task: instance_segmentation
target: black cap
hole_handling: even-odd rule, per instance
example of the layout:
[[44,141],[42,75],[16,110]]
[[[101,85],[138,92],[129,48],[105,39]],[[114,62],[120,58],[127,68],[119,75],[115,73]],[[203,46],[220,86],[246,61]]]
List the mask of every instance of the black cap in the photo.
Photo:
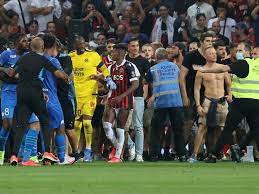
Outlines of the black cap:
[[118,49],[122,50],[127,51],[127,44],[123,43],[119,43],[117,44],[112,48],[114,49]]

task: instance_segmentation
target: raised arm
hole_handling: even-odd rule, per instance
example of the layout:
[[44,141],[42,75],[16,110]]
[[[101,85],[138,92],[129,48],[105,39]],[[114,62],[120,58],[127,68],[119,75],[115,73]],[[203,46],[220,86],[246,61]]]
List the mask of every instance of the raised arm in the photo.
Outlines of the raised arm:
[[193,69],[197,71],[199,71],[203,73],[219,73],[230,72],[231,70],[229,66],[227,65],[223,65],[210,68],[202,66],[197,65],[193,65]]
[[259,5],[257,5],[253,10],[251,13],[251,15],[255,21],[258,17],[259,13]]

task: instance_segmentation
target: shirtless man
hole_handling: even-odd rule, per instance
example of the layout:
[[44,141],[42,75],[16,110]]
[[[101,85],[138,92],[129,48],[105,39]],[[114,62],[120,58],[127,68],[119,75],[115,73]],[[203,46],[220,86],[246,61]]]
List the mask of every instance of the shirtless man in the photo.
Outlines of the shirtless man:
[[[193,155],[189,160],[190,163],[194,163],[197,162],[197,155],[201,145],[203,144],[205,136],[208,128],[211,129],[212,127],[216,133],[215,128],[220,127],[220,128],[224,127],[225,122],[228,111],[228,105],[226,101],[232,101],[232,97],[230,89],[231,81],[230,77],[228,73],[206,73],[198,72],[195,79],[194,94],[195,102],[197,107],[197,111],[199,115],[199,127],[195,138],[194,151]],[[208,67],[222,66],[216,63],[217,57],[216,50],[212,46],[205,49],[206,64],[204,67]],[[205,89],[205,98],[202,105],[201,104],[200,93],[201,85],[203,85]],[[227,94],[229,95],[225,96],[224,82],[226,84]],[[214,142],[216,141],[217,135],[213,134],[214,138]]]

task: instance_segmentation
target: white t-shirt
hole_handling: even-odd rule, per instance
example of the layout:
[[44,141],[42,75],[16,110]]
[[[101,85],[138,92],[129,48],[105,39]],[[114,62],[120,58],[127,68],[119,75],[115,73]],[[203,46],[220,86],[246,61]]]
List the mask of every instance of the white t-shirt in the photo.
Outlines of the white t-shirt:
[[[22,27],[24,27],[23,20],[22,21],[22,16],[18,0],[13,0],[9,1],[5,4],[3,6],[6,11],[12,10],[12,11],[16,12],[19,16],[19,25]],[[25,0],[27,1],[20,1],[21,3],[22,8],[24,15],[26,25],[27,24],[29,23],[31,19],[30,14],[28,11],[29,1]]]
[[215,17],[216,16],[215,12],[213,8],[210,4],[206,3],[202,3],[199,7],[196,3],[192,5],[187,9],[187,14],[190,19],[190,24],[192,25],[192,29],[195,25],[196,27],[196,15],[199,13],[204,13],[206,17],[207,22],[210,19]]
[[[220,34],[221,34],[228,38],[231,42],[232,40],[231,32],[235,32],[236,21],[235,20],[231,18],[226,18],[228,19],[221,21],[220,22],[221,29]],[[215,19],[210,19],[208,23],[208,29],[211,28],[213,23],[219,19],[217,18],[213,18]],[[225,24],[225,30],[223,33],[224,27]],[[225,22],[225,20],[226,21],[226,25]]]
[[[47,26],[47,23],[51,21],[53,21],[54,10],[49,14],[47,15],[34,15],[33,18],[38,21],[39,25],[39,31],[42,32],[40,31],[45,31]],[[54,0],[29,0],[31,1],[30,6],[38,8],[47,7],[52,7],[54,8]]]

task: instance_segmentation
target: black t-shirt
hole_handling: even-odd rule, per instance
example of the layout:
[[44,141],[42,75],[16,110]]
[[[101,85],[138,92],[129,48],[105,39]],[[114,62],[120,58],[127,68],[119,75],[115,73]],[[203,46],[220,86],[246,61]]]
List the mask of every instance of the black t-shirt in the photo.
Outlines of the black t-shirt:
[[231,70],[231,73],[235,74],[236,76],[240,78],[244,78],[248,76],[249,72],[249,65],[246,60],[238,60],[238,61],[229,65]]
[[139,55],[138,57],[134,58],[129,57],[129,55],[127,55],[126,58],[126,60],[130,61],[131,63],[135,64],[139,71],[141,76],[140,75],[139,81],[139,85],[138,89],[134,92],[134,97],[143,97],[143,82],[142,84],[144,76],[146,75],[150,67],[150,65],[148,61],[149,60],[147,60],[141,56]]
[[[60,101],[61,100],[67,100],[69,94],[70,88],[69,84],[68,84],[62,79],[58,79],[57,82],[57,93]],[[71,75],[71,74],[73,70],[72,62],[70,57],[69,56],[61,57],[58,56],[57,58],[59,61],[64,71],[67,75]]]
[[18,86],[31,87],[42,87],[42,82],[40,78],[40,74],[42,70],[42,68],[46,68],[49,72],[54,72],[58,69],[52,65],[52,63],[44,56],[38,54],[34,52],[30,52],[19,58],[17,62],[16,72],[19,73],[19,77]]
[[228,59],[220,60],[217,61],[217,63],[225,65],[229,65],[233,63],[229,57]]
[[194,70],[192,66],[193,65],[199,65],[204,66],[206,63],[206,59],[202,56],[198,50],[196,50],[191,52],[186,55],[183,62],[183,66],[187,68],[189,70],[188,74],[186,78],[186,88],[188,97],[193,99],[194,97],[194,86],[195,78],[197,71]]

